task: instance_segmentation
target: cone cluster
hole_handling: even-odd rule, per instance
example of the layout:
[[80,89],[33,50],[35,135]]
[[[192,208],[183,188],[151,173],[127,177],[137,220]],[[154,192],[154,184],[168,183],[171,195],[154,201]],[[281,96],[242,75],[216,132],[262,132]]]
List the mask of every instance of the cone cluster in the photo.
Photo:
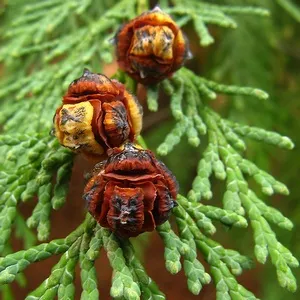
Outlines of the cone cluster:
[[[178,191],[178,184],[174,176],[163,163],[156,159],[154,155],[150,150],[144,149],[135,142],[141,131],[143,111],[136,97],[127,91],[123,84],[102,74],[97,74],[85,69],[82,76],[72,82],[63,98],[62,104],[56,111],[54,118],[54,133],[61,145],[86,156],[100,161],[95,167],[92,175],[85,188],[83,197],[86,201],[89,211],[101,226],[109,228],[118,235],[128,237],[136,236],[143,232],[154,230],[156,226],[164,223],[169,217],[174,206]],[[172,75],[172,73],[181,67],[190,54],[186,38],[173,20],[159,9],[155,9],[145,13],[131,21],[119,30],[115,39],[117,58],[120,68],[142,84],[154,84]]]

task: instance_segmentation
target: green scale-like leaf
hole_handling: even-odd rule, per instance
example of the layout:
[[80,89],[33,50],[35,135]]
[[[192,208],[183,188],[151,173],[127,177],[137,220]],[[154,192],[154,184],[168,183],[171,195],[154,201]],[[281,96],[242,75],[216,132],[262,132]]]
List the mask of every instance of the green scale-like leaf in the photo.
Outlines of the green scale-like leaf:
[[[52,209],[59,210],[65,203],[71,174],[74,155],[67,149],[61,147],[56,139],[49,134],[52,128],[52,118],[68,86],[87,67],[101,73],[105,64],[113,61],[113,47],[110,42],[121,25],[149,8],[149,0],[125,0],[39,1],[35,0],[27,2],[18,1],[16,5],[6,2],[0,7],[1,39],[0,60],[0,122],[1,126],[0,148],[0,279],[2,299],[11,299],[13,293],[8,284],[16,279],[21,285],[24,279],[22,272],[30,265],[54,255],[62,255],[46,280],[28,295],[26,299],[74,299],[76,294],[74,282],[76,266],[79,265],[82,288],[81,299],[100,299],[95,261],[99,257],[100,251],[105,251],[113,271],[110,293],[113,298],[124,299],[167,299],[159,287],[149,276],[136,254],[130,241],[119,237],[107,229],[99,227],[89,214],[79,227],[65,238],[54,240],[35,246],[35,237],[28,227],[37,230],[37,237],[41,242],[48,239],[51,227],[50,220]],[[217,299],[257,299],[254,295],[240,284],[235,277],[252,266],[252,261],[235,250],[226,249],[211,237],[216,231],[215,221],[228,227],[245,228],[250,224],[254,234],[254,253],[258,262],[265,263],[269,255],[275,268],[280,285],[291,291],[296,291],[296,280],[291,268],[298,267],[298,262],[289,250],[279,242],[271,226],[276,225],[283,229],[291,230],[294,224],[279,211],[269,205],[249,185],[246,176],[251,177],[265,195],[271,196],[275,193],[289,195],[287,187],[247,158],[245,138],[250,139],[285,149],[291,149],[295,146],[290,139],[276,132],[226,119],[209,108],[211,102],[220,99],[220,94],[243,98],[250,96],[265,102],[269,95],[260,89],[235,85],[228,85],[199,76],[187,68],[183,67],[156,86],[146,87],[148,108],[152,112],[159,111],[159,97],[170,98],[170,111],[175,121],[174,127],[161,141],[156,153],[166,156],[187,138],[187,143],[197,149],[203,148],[188,197],[179,194],[173,213],[177,226],[176,230],[168,221],[156,228],[164,244],[165,268],[172,274],[184,271],[189,291],[197,296],[201,291],[202,287],[213,279],[216,289]],[[199,46],[206,46],[223,37],[208,24],[239,31],[239,16],[250,15],[258,24],[261,17],[270,16],[265,8],[241,5],[221,5],[195,0],[161,0],[158,4],[174,17],[179,26],[191,25],[199,39]],[[224,182],[225,188],[221,203],[218,207],[201,202],[213,198],[212,176]],[[18,211],[18,203],[30,201],[37,196],[38,201],[26,223]],[[133,94],[137,91],[137,83],[120,70],[113,77],[124,83]],[[26,250],[13,252],[10,241],[13,226],[17,236],[23,237]],[[276,0],[297,21],[300,12],[291,0]],[[146,144],[140,136],[138,142],[146,149]],[[208,263],[204,268],[203,259]],[[243,42],[248,40],[243,35]],[[191,43],[192,48],[198,45]]]

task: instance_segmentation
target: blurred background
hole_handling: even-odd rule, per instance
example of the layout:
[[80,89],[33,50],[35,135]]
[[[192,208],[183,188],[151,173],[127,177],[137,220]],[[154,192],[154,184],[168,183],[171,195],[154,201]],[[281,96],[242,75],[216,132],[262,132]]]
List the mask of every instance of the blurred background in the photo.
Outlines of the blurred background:
[[[249,97],[230,97],[220,96],[210,105],[223,116],[241,123],[276,131],[291,138],[296,145],[293,151],[286,151],[248,140],[246,157],[287,185],[290,190],[290,195],[286,197],[276,195],[268,198],[262,195],[259,190],[254,188],[260,197],[281,211],[295,223],[294,231],[286,233],[273,226],[280,241],[292,251],[296,257],[300,257],[300,215],[299,197],[300,193],[299,175],[300,171],[300,24],[274,0],[257,1],[245,1],[245,4],[260,4],[272,11],[270,18],[258,18],[254,16],[234,16],[240,26],[235,30],[226,30],[211,26],[210,29],[216,41],[213,45],[205,48],[199,48],[199,40],[188,23],[183,29],[189,37],[194,59],[186,66],[203,76],[223,83],[256,87],[267,91],[270,95],[269,100],[264,101]],[[199,296],[193,296],[188,292],[183,271],[175,276],[170,275],[164,268],[163,245],[157,233],[143,235],[134,241],[149,274],[158,284],[168,299],[215,299],[215,290],[212,284],[204,288]],[[84,185],[83,177],[85,173],[90,171],[93,165],[77,155],[75,161],[67,203],[62,209],[52,214],[52,224],[51,239],[64,237],[75,228],[85,218],[85,206],[81,198]],[[256,263],[255,269],[245,272],[238,279],[246,287],[262,299],[300,299],[300,292],[292,294],[278,286],[274,267],[268,261],[265,266]],[[143,135],[149,148],[153,150],[160,144],[174,124],[170,114],[168,98],[161,94],[159,112],[151,113],[147,110],[144,89],[140,87],[138,96],[144,106],[145,114]],[[176,175],[180,184],[180,193],[187,193],[191,187],[191,183],[196,174],[196,166],[206,141],[202,139],[203,148],[193,148],[186,143],[177,146],[171,154],[162,159]],[[242,253],[253,257],[253,239],[251,230],[232,229],[228,231],[220,225],[214,238],[226,247],[238,250]],[[26,287],[21,287],[14,283],[14,293],[17,299],[24,299],[27,293],[35,288],[47,277],[52,266],[58,261],[58,256],[31,266],[24,272],[28,280]],[[111,269],[103,251],[100,258],[96,263],[99,281],[101,299],[110,299],[109,292],[111,276]],[[209,204],[219,205],[224,191],[224,183],[213,179],[212,183],[214,196]],[[32,202],[22,206],[21,210],[25,217],[29,216],[35,204]],[[113,75],[117,68],[116,63],[105,66],[105,75]],[[14,250],[21,250],[23,246],[19,240],[14,241]],[[80,279],[77,271],[77,298],[80,298]],[[236,3],[236,1],[209,1],[224,4]],[[300,280],[300,271],[296,269],[295,274]]]

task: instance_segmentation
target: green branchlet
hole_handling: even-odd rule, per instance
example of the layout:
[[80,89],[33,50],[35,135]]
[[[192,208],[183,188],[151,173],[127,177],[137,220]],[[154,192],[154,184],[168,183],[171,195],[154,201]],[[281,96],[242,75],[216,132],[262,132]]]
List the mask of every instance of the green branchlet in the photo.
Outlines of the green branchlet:
[[[241,273],[243,269],[251,267],[251,261],[245,257],[241,256],[239,253],[232,250],[227,250],[225,249],[217,243],[201,234],[191,216],[180,206],[175,209],[175,214],[177,223],[181,237],[188,239],[194,240],[197,248],[203,255],[211,267],[211,272],[217,288],[217,299],[223,299],[224,295],[228,294],[228,297],[236,294],[237,297],[241,297],[245,295],[255,298],[252,293],[243,288],[236,280],[234,276]],[[220,282],[222,282],[222,287],[220,286]]]
[[197,34],[199,37],[201,46],[207,46],[213,43],[214,39],[207,29],[207,24],[215,24],[222,27],[229,28],[236,28],[237,24],[233,18],[229,15],[236,14],[249,14],[254,15],[265,16],[269,15],[268,10],[260,8],[252,7],[232,6],[228,6],[212,5],[204,2],[194,1],[190,1],[187,3],[183,3],[182,1],[174,0],[175,6],[171,8],[165,10],[179,18],[178,21],[180,26],[184,25],[191,20],[193,21],[193,25]]
[[179,239],[176,235],[171,228],[170,224],[167,222],[164,224],[159,226],[157,230],[163,240],[165,245],[165,249],[164,253],[166,269],[172,274],[177,274],[181,269],[181,264],[180,260],[181,256],[179,247],[182,247],[181,243]]
[[[276,269],[280,285],[292,291],[296,290],[296,282],[290,268],[297,265],[291,253],[278,242],[275,235],[271,229],[269,223],[276,224],[280,227],[288,230],[292,229],[292,223],[277,210],[267,205],[261,200],[256,195],[248,186],[243,174],[250,175],[261,186],[263,194],[270,195],[274,193],[288,194],[287,187],[251,162],[243,158],[242,153],[247,147],[242,137],[246,137],[287,149],[292,149],[294,145],[290,139],[277,133],[232,122],[224,119],[210,109],[205,106],[205,101],[215,98],[216,93],[232,94],[253,96],[263,100],[267,98],[267,94],[257,89],[222,85],[197,76],[187,69],[183,68],[170,79],[164,81],[161,86],[171,99],[170,107],[174,118],[177,122],[174,128],[167,136],[165,140],[157,149],[158,153],[166,156],[176,144],[180,143],[183,135],[187,135],[189,143],[195,147],[199,145],[196,132],[200,135],[208,134],[208,145],[198,166],[198,172],[188,196],[190,203],[180,197],[178,201],[182,207],[195,221],[196,226],[207,234],[213,234],[215,229],[210,219],[217,219],[229,226],[247,227],[247,221],[244,216],[248,217],[254,230],[254,236],[256,244],[255,249],[256,256],[260,262],[264,263],[269,253]],[[213,173],[217,179],[226,180],[226,189],[223,199],[223,209],[214,208],[191,203],[203,199],[210,199],[212,195],[210,184],[210,177]],[[175,246],[169,243],[170,247],[168,251],[174,255],[173,264],[177,265],[176,273],[180,268],[179,256]],[[266,235],[273,237],[268,239],[260,239]],[[289,256],[290,265],[286,260],[285,256]],[[274,258],[276,252],[277,259]]]
[[[39,200],[31,216],[27,221],[29,228],[37,228],[39,240],[46,240],[50,232],[50,220],[51,206],[56,209],[60,207],[64,202],[66,193],[68,189],[68,182],[70,177],[72,164],[72,153],[66,149],[60,147],[56,140],[47,135],[36,134],[31,136],[19,134],[12,137],[9,135],[2,135],[0,138],[0,147],[7,148],[9,145],[11,150],[7,152],[6,157],[4,157],[4,168],[10,170],[10,174],[2,171],[1,177],[2,187],[5,191],[0,198],[0,202],[3,203],[3,208],[0,213],[1,232],[0,249],[3,248],[9,237],[11,225],[12,225],[16,216],[17,208],[18,201],[27,201],[37,195]],[[56,184],[52,183],[56,173]]]
[[133,276],[137,282],[139,282],[143,298],[148,299],[166,299],[165,295],[161,292],[155,282],[149,277],[141,263],[136,256],[134,250],[132,246],[128,240],[121,240],[121,244],[126,261],[129,268]]
[[210,276],[205,271],[203,266],[197,258],[197,253],[195,244],[193,240],[188,238],[187,236],[179,237],[175,234],[171,228],[170,224],[166,222],[157,229],[165,244],[165,252],[166,268],[171,274],[175,274],[179,272],[181,268],[181,264],[180,259],[183,255],[184,263],[184,271],[187,278],[187,282],[189,290],[194,294],[197,295],[200,293],[203,284],[208,284],[210,281]]
[[124,257],[122,248],[121,248],[117,239],[113,234],[102,227],[101,232],[102,232],[103,246],[107,253],[108,258],[113,269],[114,269],[114,273],[112,281],[112,286],[110,291],[111,297],[123,297],[126,299],[139,299],[141,292],[139,285],[135,282],[133,277],[127,265]]
[[[171,79],[163,81],[161,85],[166,94],[170,95],[171,99],[170,106],[172,114],[177,122],[173,130],[167,136],[164,142],[159,146],[157,150],[160,155],[166,155],[173,149],[175,145],[179,143],[182,137],[186,134],[188,139],[189,144],[195,147],[199,146],[200,142],[200,135],[207,135],[207,124],[204,122],[200,112],[204,108],[203,100],[207,98],[212,100],[216,98],[216,93],[243,95],[252,96],[262,99],[268,98],[267,94],[262,91],[252,88],[222,85],[197,76],[192,72],[182,67]],[[238,150],[245,150],[246,147],[244,141],[237,135],[246,135],[238,132],[239,125],[235,126],[231,123],[218,117],[220,126],[229,143],[233,144]],[[213,163],[216,175],[220,177],[224,177],[225,173],[222,169],[222,162],[216,158],[218,155],[214,149],[214,143],[211,143],[210,149],[215,152],[215,162]],[[267,140],[266,142],[275,144],[275,134],[267,131],[261,130],[260,135],[260,140]],[[276,144],[285,147],[288,142],[288,138],[282,137],[276,133]],[[249,137],[254,137],[258,129],[254,127],[248,127]],[[209,136],[211,139],[215,139],[212,132]],[[183,106],[182,99],[186,99]]]
[[154,112],[158,110],[158,101],[159,93],[158,95],[159,87],[157,86],[149,86],[147,90],[147,101],[148,107],[150,111],[154,111]]
[[99,292],[98,288],[96,271],[94,263],[94,260],[90,260],[89,255],[88,257],[87,252],[90,248],[91,242],[91,238],[95,238],[96,235],[94,231],[95,225],[95,221],[92,222],[92,228],[88,228],[83,236],[82,242],[80,248],[80,252],[79,256],[81,273],[80,272],[81,278],[81,283],[83,289],[81,295],[81,299],[95,299],[95,300],[99,299]]
[[[0,282],[4,299],[10,297],[11,291],[6,284],[16,280],[22,283],[22,272],[31,264],[62,253],[60,260],[53,268],[48,278],[26,298],[29,299],[47,299],[57,297],[61,299],[73,299],[75,295],[74,277],[76,266],[79,262],[82,287],[81,299],[99,299],[96,271],[94,263],[102,247],[106,252],[113,271],[111,294],[113,298],[136,299],[166,299],[164,295],[149,276],[136,256],[130,242],[116,236],[108,230],[100,227],[90,216],[73,232],[65,238],[34,246],[34,238],[16,208],[20,201],[26,202],[37,196],[39,201],[27,223],[28,227],[37,229],[39,240],[47,240],[50,232],[50,217],[52,209],[58,209],[65,203],[71,171],[73,155],[69,150],[63,148],[49,135],[52,125],[52,116],[59,104],[62,95],[70,82],[81,74],[83,68],[89,66],[100,68],[99,61],[107,63],[113,61],[112,48],[109,41],[124,20],[132,18],[149,6],[146,0],[99,1],[96,14],[91,0],[75,1],[37,1],[20,8],[12,22],[4,26],[1,36],[5,43],[0,52],[0,63],[4,64],[6,75],[0,86],[1,112],[0,119],[4,133],[0,138],[0,251],[4,256],[0,258]],[[203,136],[207,135],[208,144],[198,164],[197,173],[187,198],[179,194],[174,214],[179,234],[175,234],[168,221],[156,229],[165,243],[165,261],[167,270],[172,274],[178,273],[183,266],[189,290],[196,296],[212,279],[196,256],[198,251],[208,264],[217,290],[217,299],[256,299],[254,295],[238,283],[236,276],[252,266],[252,261],[236,251],[224,248],[209,237],[217,231],[212,221],[218,221],[229,227],[234,226],[244,228],[250,223],[254,233],[255,255],[259,263],[264,263],[269,255],[276,270],[280,285],[291,291],[296,290],[296,280],[290,268],[298,266],[298,262],[291,252],[278,241],[269,224],[276,224],[283,229],[292,230],[293,224],[276,209],[265,204],[249,187],[244,175],[252,176],[265,194],[270,196],[274,193],[288,195],[288,187],[242,156],[246,147],[244,137],[292,150],[294,145],[289,138],[267,130],[240,124],[224,119],[207,107],[207,103],[217,98],[218,94],[248,96],[264,100],[269,96],[264,92],[254,88],[223,85],[197,75],[183,67],[170,78],[165,80],[157,87],[147,87],[147,103],[150,111],[158,111],[158,98],[161,88],[170,98],[170,110],[176,122],[174,127],[157,150],[160,155],[168,155],[186,134],[189,145],[198,147]],[[215,24],[222,27],[237,28],[234,14],[268,15],[268,11],[259,7],[239,6],[222,6],[192,0],[187,3],[181,0],[172,0],[172,8],[163,0],[159,2],[182,26],[191,21],[203,47],[215,41],[206,24]],[[223,209],[197,202],[212,199],[210,178],[213,174],[218,180],[226,180],[226,190],[223,197]],[[16,227],[16,234],[23,235],[28,249],[13,253],[9,241],[14,222]],[[287,0],[276,0],[279,4],[298,20],[299,16],[297,8]],[[136,88],[136,83],[119,71],[116,76],[133,92]]]
[[295,4],[290,0],[276,0],[276,1],[282,8],[286,10],[286,12],[292,16],[297,22],[300,22],[300,7]]
[[[226,166],[227,178],[227,189],[223,201],[225,209],[235,211],[240,214],[246,214],[249,218],[254,231],[255,247],[255,254],[258,261],[264,264],[269,254],[272,262],[277,270],[277,274],[278,280],[281,286],[286,288],[291,291],[296,291],[296,281],[294,276],[291,271],[290,267],[294,267],[298,266],[298,262],[293,256],[290,251],[281,244],[277,239],[275,234],[272,230],[269,223],[273,223],[285,229],[291,230],[292,226],[291,221],[284,217],[280,212],[273,208],[268,206],[256,196],[256,195],[249,187],[243,176],[243,169],[239,167],[239,163],[243,162],[245,167],[245,162],[239,153],[226,143],[226,139],[218,128],[217,121],[218,119],[214,113],[210,113],[207,108],[205,111],[207,121],[210,127],[216,134],[218,139],[220,155]],[[276,191],[285,194],[287,191],[282,184],[277,182],[273,177],[260,170],[252,164],[248,163],[252,168],[252,175],[254,175],[255,181],[259,183],[262,187],[263,192],[270,195],[274,192],[273,186],[277,186]]]
[[103,242],[101,232],[101,228],[98,224],[95,228],[95,232],[93,237],[92,237],[90,241],[88,251],[87,249],[86,255],[89,260],[94,261],[98,258],[99,254],[100,251],[103,245]]
[[[211,220],[217,220],[225,225],[230,226],[234,226],[242,228],[247,228],[247,220],[243,217],[229,210],[227,210],[216,207],[204,205],[200,203],[193,203],[188,201],[187,199],[180,195],[178,198],[178,201],[184,208],[197,222],[201,221],[204,223],[210,223],[211,225]],[[214,234],[214,231],[210,232]]]

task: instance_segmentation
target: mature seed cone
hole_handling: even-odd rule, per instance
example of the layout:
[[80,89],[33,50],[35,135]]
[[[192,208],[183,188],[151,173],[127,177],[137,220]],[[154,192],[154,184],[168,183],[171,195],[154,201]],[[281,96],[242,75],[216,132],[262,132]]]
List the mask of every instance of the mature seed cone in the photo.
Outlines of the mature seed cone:
[[163,13],[158,7],[137,17],[122,27],[116,35],[115,41],[117,58],[120,68],[128,73],[132,77],[139,82],[147,85],[156,83],[170,76],[183,65],[186,59],[191,57],[188,42],[181,30],[168,14]]
[[72,82],[69,87],[67,92],[63,98],[63,105],[58,108],[54,117],[55,134],[61,144],[77,152],[81,152],[89,156],[96,156],[103,155],[107,149],[120,146],[127,140],[134,141],[141,131],[142,125],[142,108],[134,96],[127,92],[124,85],[115,80],[111,80],[104,75],[93,73],[85,69],[82,77]]
[[101,226],[109,228],[117,234],[126,237],[131,237],[136,236],[146,231],[153,231],[157,225],[164,223],[169,217],[172,209],[176,204],[175,200],[178,192],[178,183],[173,175],[164,164],[156,159],[151,151],[141,149],[137,146],[130,143],[126,143],[123,148],[114,148],[107,161],[101,163],[96,170],[93,177],[89,181],[85,188],[83,197],[87,202],[89,211]]

